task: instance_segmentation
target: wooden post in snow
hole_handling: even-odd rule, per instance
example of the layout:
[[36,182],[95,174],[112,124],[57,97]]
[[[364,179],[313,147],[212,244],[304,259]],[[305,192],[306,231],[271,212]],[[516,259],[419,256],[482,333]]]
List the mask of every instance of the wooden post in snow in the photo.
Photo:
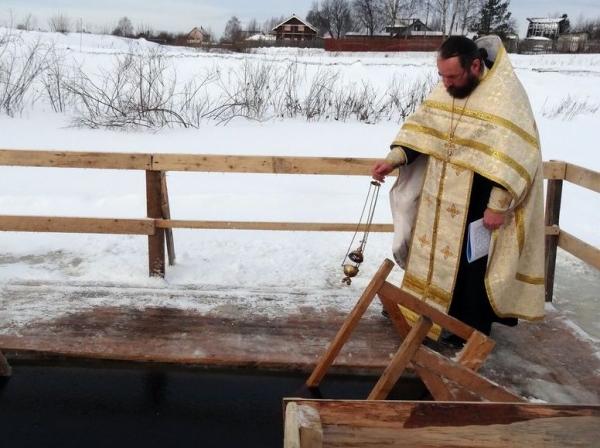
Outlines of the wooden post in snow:
[[[546,204],[545,215],[545,226],[559,226],[559,221],[561,204],[563,181],[562,179],[548,179],[547,184]],[[546,234],[545,239],[545,298],[546,302],[552,302],[556,260],[559,236],[558,234]]]
[[[165,237],[164,229],[155,226],[155,231],[153,235],[148,235],[149,271],[149,275],[164,277],[165,273]],[[161,195],[161,175],[159,171],[154,171],[146,170],[147,217],[153,219],[163,219]]]

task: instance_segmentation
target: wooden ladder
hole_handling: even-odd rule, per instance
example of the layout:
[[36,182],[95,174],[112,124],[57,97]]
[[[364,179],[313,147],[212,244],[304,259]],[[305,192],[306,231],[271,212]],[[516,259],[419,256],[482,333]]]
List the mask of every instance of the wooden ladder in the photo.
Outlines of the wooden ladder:
[[[365,290],[310,376],[306,382],[307,387],[317,387],[377,294],[402,340],[401,344],[367,399],[372,400],[382,400],[386,398],[407,367],[411,367],[420,377],[435,400],[442,401],[469,401],[524,402],[524,398],[489,380],[477,372],[495,345],[494,341],[482,333],[420,300],[386,281],[394,265],[392,261],[385,259],[381,266]],[[452,357],[439,353],[423,344],[434,323],[467,341],[462,350]],[[421,316],[411,328],[398,305],[402,306]]]

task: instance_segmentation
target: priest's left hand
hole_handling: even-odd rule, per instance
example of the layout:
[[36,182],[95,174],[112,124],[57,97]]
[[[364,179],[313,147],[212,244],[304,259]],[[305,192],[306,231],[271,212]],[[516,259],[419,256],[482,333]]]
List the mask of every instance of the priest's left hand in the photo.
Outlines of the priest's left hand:
[[500,228],[504,223],[506,218],[505,214],[492,211],[489,208],[484,211],[483,223],[484,227],[489,228],[487,229],[494,230]]

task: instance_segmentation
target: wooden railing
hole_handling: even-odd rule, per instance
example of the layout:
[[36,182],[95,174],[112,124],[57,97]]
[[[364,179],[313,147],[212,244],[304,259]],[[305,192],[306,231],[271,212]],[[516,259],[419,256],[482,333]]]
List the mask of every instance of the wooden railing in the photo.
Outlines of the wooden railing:
[[[147,217],[139,219],[95,218],[48,216],[14,216],[0,215],[0,231],[60,232],[77,233],[134,234],[148,236],[149,274],[163,276],[165,272],[165,247],[168,243],[168,232],[175,228],[209,229],[283,230],[288,231],[356,231],[357,223],[264,222],[185,220],[171,219],[164,173],[168,171],[180,171],[271,174],[369,176],[371,167],[376,159],[364,158],[335,158],[256,156],[189,155],[181,154],[108,153],[0,150],[0,166],[43,167],[101,169],[144,170],[146,174]],[[600,271],[600,250],[560,229],[559,224],[562,184],[565,180],[600,193],[600,173],[560,161],[544,162],[544,178],[548,180],[546,202],[546,299],[550,301],[552,296],[557,247],[562,248]],[[370,232],[393,232],[391,224],[372,224]],[[364,230],[364,224],[359,227],[359,231]]]

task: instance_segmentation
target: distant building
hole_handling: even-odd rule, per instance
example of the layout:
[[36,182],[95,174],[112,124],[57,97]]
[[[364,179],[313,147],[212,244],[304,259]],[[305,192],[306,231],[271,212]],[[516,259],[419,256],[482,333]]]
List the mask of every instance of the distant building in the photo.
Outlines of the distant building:
[[194,27],[188,34],[186,40],[186,44],[199,44],[205,42],[210,42],[210,34],[201,27]]
[[290,17],[272,29],[273,33],[276,37],[276,40],[313,40],[317,39],[317,29],[307,22],[301,19],[294,14]]
[[527,31],[526,38],[535,37],[543,37],[551,39],[557,39],[560,35],[569,31],[570,24],[566,14],[559,18],[526,18],[530,22]]
[[419,19],[397,19],[393,24],[385,27],[385,32],[392,37],[398,37],[421,36],[428,35],[435,32]]

